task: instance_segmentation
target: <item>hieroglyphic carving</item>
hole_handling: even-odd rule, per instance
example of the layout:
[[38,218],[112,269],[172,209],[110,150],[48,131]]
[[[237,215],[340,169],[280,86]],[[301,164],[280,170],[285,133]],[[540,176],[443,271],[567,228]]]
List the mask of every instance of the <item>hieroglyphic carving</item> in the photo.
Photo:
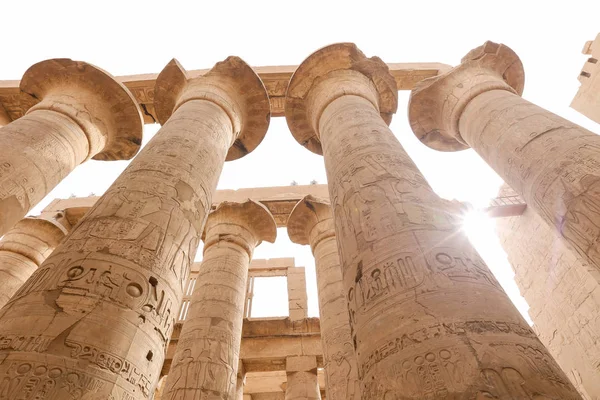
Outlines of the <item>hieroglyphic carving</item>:
[[[568,384],[555,386],[555,375],[540,372],[540,366],[551,359],[468,241],[457,218],[463,210],[437,197],[387,126],[396,104],[387,70],[378,58],[367,59],[353,44],[330,45],[318,51],[301,64],[288,87],[287,120],[294,137],[305,146],[324,155],[350,317],[353,339],[362,385],[362,399],[385,400],[450,398],[472,398],[487,386],[481,372],[486,369],[509,368],[517,370],[536,394],[554,399],[578,399],[577,392]],[[537,347],[547,358],[524,363],[518,352],[516,345]],[[553,367],[562,381],[568,382],[555,363]]]
[[[253,123],[244,131],[245,114],[240,115],[235,134],[227,104],[220,105],[197,97],[180,105],[153,139],[92,208],[66,239],[0,312],[0,337],[32,336],[36,339],[26,346],[12,341],[0,353],[0,376],[11,373],[10,366],[25,359],[50,365],[60,365],[65,372],[56,378],[56,390],[48,393],[44,399],[85,398],[122,400],[147,399],[157,382],[189,272],[223,164],[237,133],[250,135],[255,142],[266,129],[264,105],[268,103],[261,83],[250,80],[258,89],[244,92],[240,99],[234,85],[229,91],[244,106],[244,96],[255,96],[252,107],[264,108],[257,114],[263,123]],[[225,76],[244,81],[244,64],[236,57],[217,65],[226,71]],[[67,397],[63,389],[70,384],[72,375],[98,384],[80,384],[77,396]],[[163,96],[181,94],[167,88]],[[227,82],[219,81],[213,89],[223,84],[227,90]],[[207,94],[206,86],[199,85],[203,95]],[[265,99],[261,102],[259,96],[261,89]]]

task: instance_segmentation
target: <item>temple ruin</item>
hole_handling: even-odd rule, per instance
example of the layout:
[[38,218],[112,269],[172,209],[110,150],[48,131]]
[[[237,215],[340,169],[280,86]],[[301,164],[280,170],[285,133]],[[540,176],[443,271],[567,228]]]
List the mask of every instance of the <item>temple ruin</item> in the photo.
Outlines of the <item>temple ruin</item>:
[[[160,73],[116,77],[88,63],[66,59],[44,60],[27,70],[20,81],[0,81],[0,399],[230,400],[600,399],[600,140],[597,135],[522,98],[525,74],[519,56],[506,45],[487,42],[469,52],[456,67],[438,63],[386,63],[377,57],[368,58],[352,43],[336,43],[317,50],[297,66],[253,67],[234,55],[205,70],[187,70],[174,58]],[[529,304],[533,327],[523,318],[462,230],[463,217],[472,206],[439,198],[397,139],[389,127],[392,117],[401,118],[406,107],[413,132],[425,145],[442,152],[472,148],[507,184],[482,212],[495,219],[500,241],[515,272],[517,285]],[[244,157],[260,145],[273,117],[285,117],[292,137],[307,150],[323,156],[328,184],[216,190],[224,163]],[[78,165],[89,160],[132,160],[103,196],[56,199],[34,217],[28,212]],[[305,270],[292,258],[254,258],[255,249],[284,232],[299,246],[309,246],[315,262],[319,318],[309,317]],[[583,48],[589,57],[580,75],[581,87],[571,106],[600,124],[600,36]],[[283,315],[254,317],[255,283],[269,277],[286,286]],[[150,142],[141,147],[144,123],[162,125]],[[398,104],[400,90],[411,91],[409,104]],[[202,242],[202,262],[194,262]]]

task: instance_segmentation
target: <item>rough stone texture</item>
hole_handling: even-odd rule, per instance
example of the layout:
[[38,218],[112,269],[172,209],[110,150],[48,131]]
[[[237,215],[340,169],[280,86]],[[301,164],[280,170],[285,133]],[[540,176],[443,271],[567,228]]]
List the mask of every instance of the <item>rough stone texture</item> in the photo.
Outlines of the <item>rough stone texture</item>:
[[320,400],[321,398],[317,374],[317,362],[315,357],[307,356],[295,356],[286,358],[286,370],[287,382],[285,394],[285,400]]
[[[285,92],[290,79],[297,66],[293,65],[286,66],[274,66],[252,67],[264,83],[270,99],[272,117],[284,116],[284,108]],[[144,121],[148,124],[155,123],[158,119],[155,106],[154,91],[158,74],[151,73],[116,77],[118,81],[123,83],[133,94],[144,112]],[[434,76],[451,68],[449,65],[432,62],[426,63],[392,63],[388,65],[393,76],[398,90],[410,90],[417,83],[423,79]],[[4,107],[13,120],[21,117],[25,111],[14,92],[18,92],[19,81],[0,81],[0,108]],[[208,70],[190,70],[187,76],[194,77],[204,75]]]
[[110,160],[129,159],[138,151],[141,141],[143,121],[136,102],[128,90],[107,73],[92,65],[67,59],[52,59],[35,64],[27,70],[20,83],[21,103],[28,111],[24,116],[3,127],[0,134],[0,237],[4,234],[76,167],[87,159]]
[[67,230],[57,221],[29,217],[20,221],[0,239],[0,307],[4,306],[23,284],[52,252],[65,236]]
[[358,369],[352,341],[347,303],[345,297],[340,264],[330,203],[307,195],[294,208],[288,220],[288,235],[293,242],[305,245],[310,244],[315,260],[320,317],[322,343],[327,390],[327,399],[332,400],[360,400],[360,384],[358,378]]
[[308,306],[306,287],[306,276],[304,267],[295,267],[293,268],[288,268],[287,273],[287,287],[288,293],[289,315],[290,320],[301,322],[307,318]]
[[382,61],[377,58],[367,59],[353,44],[336,44],[317,51],[301,64],[291,80],[287,93],[286,115],[291,131],[300,143],[324,155],[341,264],[362,388],[362,399],[402,399],[451,398],[455,399],[516,398],[579,399],[577,392],[505,294],[492,274],[466,238],[450,204],[441,200],[432,190],[386,124],[395,110],[397,102],[393,81]]
[[8,114],[4,108],[4,107],[0,105],[0,127],[6,125],[11,122],[11,120]]
[[571,107],[597,123],[600,123],[600,33],[595,40],[587,42],[582,53],[590,56],[587,60],[579,76],[579,80],[581,84],[579,89],[571,104]]
[[275,242],[276,225],[272,216],[265,207],[256,202],[249,200],[244,203],[221,203],[217,209],[209,215],[205,230],[204,249],[203,258],[186,321],[183,326],[167,381],[163,396],[164,400],[174,400],[181,399],[200,400],[210,396],[214,398],[234,399],[236,395],[238,368],[248,268],[255,247],[263,241]]
[[[180,79],[185,72],[180,68],[174,74],[172,62],[158,78],[155,101],[163,106],[163,127],[66,238],[0,312],[0,336],[5,344],[0,351],[0,393],[11,399],[25,392],[46,400],[80,399],[146,399],[152,394],[157,383],[191,263],[194,258],[220,173],[228,152],[237,139],[249,134],[256,141],[267,130],[269,105],[264,87],[252,70],[240,58],[230,57],[203,76],[187,82]],[[9,340],[23,336],[27,341],[14,346]]]
[[471,147],[516,191],[523,196],[527,204],[539,214],[549,226],[555,228],[572,248],[594,268],[593,275],[600,283],[600,136],[535,105],[518,96],[522,91],[524,79],[522,65],[516,54],[506,46],[488,42],[469,53],[458,67],[437,78],[426,80],[412,92],[409,110],[411,124],[416,135],[429,146],[442,150],[454,150]]
[[530,307],[529,313],[534,323],[534,329],[542,342],[547,348],[585,399],[600,399],[600,312],[600,286],[586,270],[588,266],[577,256],[563,245],[561,239],[554,230],[548,227],[532,209],[528,209],[522,216],[496,219],[496,225],[501,243],[515,272],[515,280]]

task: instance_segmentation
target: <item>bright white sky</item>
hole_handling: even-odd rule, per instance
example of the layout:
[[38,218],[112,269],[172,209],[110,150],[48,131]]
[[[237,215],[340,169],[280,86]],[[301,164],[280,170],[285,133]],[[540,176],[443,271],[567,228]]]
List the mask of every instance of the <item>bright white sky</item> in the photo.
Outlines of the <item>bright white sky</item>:
[[[19,79],[29,66],[44,59],[62,57],[90,62],[116,75],[158,72],[175,56],[187,69],[207,68],[230,55],[237,55],[253,66],[298,64],[316,49],[335,42],[354,41],[367,56],[377,55],[387,62],[441,62],[454,65],[470,50],[488,40],[505,43],[514,49],[523,61],[526,73],[525,98],[591,130],[600,131],[600,127],[568,107],[579,85],[577,78],[586,57],[580,54],[585,41],[594,39],[600,28],[600,0],[505,0],[500,2],[447,0],[435,1],[311,1],[163,1],[20,1],[2,1],[1,11],[4,46],[0,67],[0,79]],[[496,193],[501,181],[473,151],[442,153],[428,149],[413,136],[406,117],[408,92],[400,92],[399,110],[390,127],[438,194],[443,197],[468,201],[481,206]],[[254,152],[242,159],[225,165],[218,189],[287,185],[293,180],[305,185],[315,178],[319,183],[326,183],[323,161],[296,143],[289,132],[284,118],[274,118],[265,140]],[[128,163],[90,161],[79,167],[52,192],[31,214],[35,215],[53,199],[103,193]],[[493,221],[473,219],[468,225],[469,236],[522,313],[526,313],[527,307],[512,279],[513,274],[495,235]],[[280,229],[276,244],[262,244],[255,253],[255,258],[296,257],[296,265],[306,265],[309,296],[309,315],[318,316],[314,263],[309,248],[291,244],[284,229]],[[146,125],[144,144],[156,133],[158,125]],[[255,301],[255,310],[267,316],[274,310]]]

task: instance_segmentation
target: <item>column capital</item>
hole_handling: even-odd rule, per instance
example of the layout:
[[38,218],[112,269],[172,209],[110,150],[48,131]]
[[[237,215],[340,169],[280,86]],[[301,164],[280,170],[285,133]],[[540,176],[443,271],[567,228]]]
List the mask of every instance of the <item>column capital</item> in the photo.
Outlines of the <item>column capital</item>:
[[89,140],[90,148],[88,158],[99,160],[120,160],[131,159],[137,152],[141,145],[143,126],[142,115],[135,99],[128,89],[107,72],[93,65],[84,62],[67,59],[49,59],[33,65],[25,73],[20,82],[21,97],[20,101],[27,113],[37,110],[49,110],[68,116],[80,126]]
[[66,236],[67,230],[57,222],[42,218],[28,217],[21,220],[4,236],[0,242],[0,250],[13,252],[21,255],[33,261],[39,266],[62,240]]
[[314,153],[322,155],[322,151],[318,124],[321,114],[327,106],[336,99],[345,95],[354,95],[363,97],[370,101],[380,113],[385,122],[389,125],[398,105],[398,95],[395,81],[386,64],[377,57],[367,58],[354,43],[337,43],[320,49],[309,56],[296,70],[291,79],[286,92],[285,115],[290,130],[296,140],[303,146]]
[[423,80],[412,90],[409,103],[409,119],[413,132],[423,143],[432,148],[441,151],[456,151],[470,148],[461,137],[458,126],[460,118],[466,106],[473,98],[482,93],[492,90],[505,90],[521,96],[524,88],[524,70],[521,60],[514,51],[505,45],[487,41],[482,45],[470,51],[461,61],[459,65],[441,75]]
[[317,358],[314,356],[287,356],[286,359],[286,372],[314,372],[316,375],[318,366],[317,362]]
[[260,78],[251,67],[240,58],[235,56],[231,56],[223,61],[218,63],[204,75],[191,77],[176,59],[171,60],[161,72],[157,78],[154,92],[154,102],[159,123],[164,124],[181,105],[192,100],[205,100],[215,103],[225,111],[231,120],[234,136],[225,161],[231,161],[242,157],[254,150],[260,143],[266,134],[270,120],[270,103],[266,89]]
[[312,251],[324,239],[335,236],[335,232],[330,203],[326,200],[307,195],[297,203],[290,214],[287,223],[288,236],[292,242],[303,245],[310,244]]
[[234,202],[221,202],[214,211],[209,214],[203,235],[204,245],[204,252],[213,245],[223,241],[232,242],[244,248],[251,258],[254,247],[258,246],[263,240],[272,243],[276,240],[277,229],[276,223],[272,215],[266,207],[260,203],[252,200],[248,200],[242,203]]

